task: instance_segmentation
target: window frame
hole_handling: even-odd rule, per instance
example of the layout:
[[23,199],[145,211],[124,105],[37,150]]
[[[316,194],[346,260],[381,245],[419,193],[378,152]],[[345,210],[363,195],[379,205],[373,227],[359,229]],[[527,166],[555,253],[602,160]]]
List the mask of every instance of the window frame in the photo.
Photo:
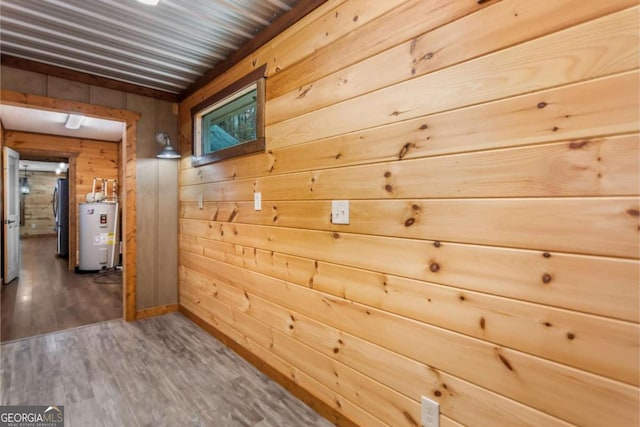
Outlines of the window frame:
[[[192,126],[192,155],[191,160],[192,166],[197,167],[231,158],[265,151],[264,115],[265,97],[266,64],[265,64],[194,106],[191,110]],[[256,104],[256,139],[244,142],[208,153],[203,154],[204,142],[201,131],[204,116],[217,109],[222,108],[226,105],[225,101],[231,102],[237,98],[239,93],[256,84],[257,93]]]

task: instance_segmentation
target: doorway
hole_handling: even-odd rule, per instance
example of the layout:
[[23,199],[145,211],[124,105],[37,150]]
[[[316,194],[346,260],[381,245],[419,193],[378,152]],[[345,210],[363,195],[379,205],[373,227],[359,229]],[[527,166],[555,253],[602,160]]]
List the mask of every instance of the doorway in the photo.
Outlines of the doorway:
[[[87,116],[122,122],[121,140],[117,143],[118,175],[120,189],[122,212],[122,228],[123,232],[122,247],[122,298],[120,302],[122,307],[122,315],[126,321],[135,320],[136,234],[136,215],[135,202],[136,198],[135,183],[135,168],[136,158],[135,154],[137,121],[141,118],[138,113],[115,109],[39,96],[29,95],[2,89],[2,104],[27,108],[57,112],[82,114]],[[28,155],[37,150],[26,141],[14,141],[14,145],[19,145],[22,152]],[[4,128],[2,141],[4,145],[11,146],[10,138],[12,131]],[[68,155],[70,165],[79,153],[66,151],[61,153]],[[71,229],[76,225],[75,215],[71,214]],[[70,239],[70,245],[75,246],[74,239]],[[70,254],[75,253],[75,247],[70,249]],[[75,168],[70,167],[70,177]]]

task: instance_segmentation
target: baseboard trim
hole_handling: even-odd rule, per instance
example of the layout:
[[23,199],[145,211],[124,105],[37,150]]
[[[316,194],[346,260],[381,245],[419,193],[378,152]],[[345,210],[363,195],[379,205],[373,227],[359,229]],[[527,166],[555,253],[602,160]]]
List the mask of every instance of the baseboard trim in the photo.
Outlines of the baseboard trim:
[[168,314],[169,313],[176,312],[180,309],[178,304],[170,304],[168,305],[164,305],[152,307],[140,310],[137,311],[135,319],[138,320],[160,315]]
[[201,328],[220,341],[263,373],[286,389],[296,397],[305,403],[333,424],[339,427],[357,427],[358,425],[299,385],[292,380],[236,342],[232,339],[180,304],[179,312],[192,321]]

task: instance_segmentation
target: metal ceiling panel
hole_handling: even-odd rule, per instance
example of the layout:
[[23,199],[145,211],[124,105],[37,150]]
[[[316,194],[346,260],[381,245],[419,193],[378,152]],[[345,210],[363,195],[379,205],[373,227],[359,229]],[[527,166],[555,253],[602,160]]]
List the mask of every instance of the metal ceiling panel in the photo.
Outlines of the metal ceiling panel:
[[57,66],[177,94],[185,90],[193,81],[258,33],[278,17],[292,8],[297,0],[161,0],[156,7],[145,5],[135,0],[0,0],[0,52],[4,54]]

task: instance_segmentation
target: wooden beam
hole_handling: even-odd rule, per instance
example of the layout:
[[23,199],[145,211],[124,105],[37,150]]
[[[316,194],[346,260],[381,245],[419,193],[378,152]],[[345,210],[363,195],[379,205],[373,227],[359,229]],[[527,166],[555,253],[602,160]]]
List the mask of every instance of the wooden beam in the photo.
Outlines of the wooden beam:
[[293,8],[279,17],[271,24],[264,29],[253,38],[245,43],[238,49],[194,81],[183,93],[182,99],[186,98],[229,69],[298,21],[312,11],[328,0],[299,0]]
[[3,54],[0,57],[0,61],[2,65],[28,71],[40,73],[51,76],[107,88],[149,97],[171,102],[177,102],[182,98],[179,94],[167,92],[134,84],[120,81],[92,74],[26,59]]
[[54,111],[78,112],[88,116],[105,118],[111,120],[127,122],[127,123],[136,121],[141,118],[141,114],[136,112],[120,109],[116,109],[73,101],[54,98],[2,89],[0,92],[0,99],[2,104],[26,107]]

